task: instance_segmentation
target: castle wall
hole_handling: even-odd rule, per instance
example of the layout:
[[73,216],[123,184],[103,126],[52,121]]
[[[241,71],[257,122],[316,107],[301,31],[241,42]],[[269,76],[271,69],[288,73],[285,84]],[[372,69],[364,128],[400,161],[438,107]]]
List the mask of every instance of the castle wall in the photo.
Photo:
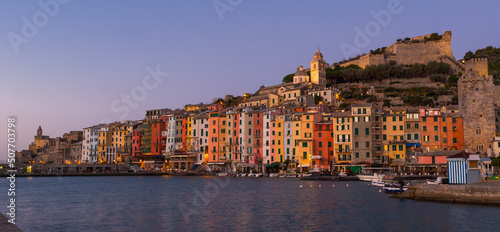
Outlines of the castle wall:
[[[364,68],[369,65],[385,64],[395,60],[397,64],[408,65],[416,63],[426,64],[431,61],[444,62],[449,63],[452,67],[454,74],[458,72],[460,64],[454,59],[453,53],[451,47],[451,31],[445,31],[441,40],[431,41],[423,41],[425,37],[430,37],[431,34],[414,37],[411,39],[422,41],[417,43],[407,42],[409,41],[395,43],[386,48],[385,54],[379,54],[375,55],[369,54],[363,56],[356,60],[353,60],[340,65],[343,67],[354,64]],[[443,59],[444,56],[451,58],[449,59]]]

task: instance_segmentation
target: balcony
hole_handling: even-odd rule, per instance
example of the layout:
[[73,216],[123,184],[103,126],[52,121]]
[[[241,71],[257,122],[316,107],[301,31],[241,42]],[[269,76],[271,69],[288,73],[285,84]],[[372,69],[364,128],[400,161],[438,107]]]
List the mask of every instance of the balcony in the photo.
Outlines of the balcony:
[[260,143],[255,143],[254,147],[259,147],[257,148],[261,147]]
[[334,151],[337,153],[351,153],[351,150],[349,149],[339,149]]
[[389,144],[406,144],[406,140],[389,140]]
[[322,158],[322,156],[316,155],[315,155],[310,157],[312,158],[310,159],[317,159],[315,160],[320,159]]
[[255,136],[255,138],[261,138],[261,137],[260,133],[256,133]]
[[225,156],[219,156],[219,160],[222,161],[226,161],[227,159],[227,157]]

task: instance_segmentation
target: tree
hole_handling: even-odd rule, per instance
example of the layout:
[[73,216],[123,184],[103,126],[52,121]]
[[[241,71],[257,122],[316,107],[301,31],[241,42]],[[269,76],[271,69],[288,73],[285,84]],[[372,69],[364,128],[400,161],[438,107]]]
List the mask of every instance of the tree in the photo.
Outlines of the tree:
[[467,51],[469,52],[466,52],[463,58],[465,61],[470,60],[470,59],[474,58],[474,53],[471,51]]
[[383,106],[386,107],[390,107],[391,106],[390,102],[391,104],[391,100],[387,99],[386,98],[383,102]]
[[282,80],[283,83],[286,83],[293,82],[293,78],[295,74],[289,74],[285,76]]
[[448,82],[447,80],[448,84],[449,84],[453,86],[457,86],[458,81],[459,77],[456,75],[450,75],[448,78]]
[[316,105],[323,101],[323,97],[319,95],[314,95],[314,100]]
[[496,158],[491,161],[491,165],[496,167],[500,167],[500,157],[498,157]]

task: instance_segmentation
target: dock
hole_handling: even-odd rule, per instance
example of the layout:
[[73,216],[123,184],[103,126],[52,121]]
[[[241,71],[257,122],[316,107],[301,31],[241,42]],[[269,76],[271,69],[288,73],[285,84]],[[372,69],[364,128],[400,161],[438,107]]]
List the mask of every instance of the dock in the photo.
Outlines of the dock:
[[304,180],[321,181],[359,181],[359,178],[356,176],[310,176],[306,177],[301,177],[300,180]]
[[411,186],[408,190],[401,194],[395,194],[390,198],[411,199],[415,200],[434,201],[456,203],[460,203],[483,204],[500,206],[500,180],[489,180],[486,182],[463,185],[450,185],[446,184],[434,185],[430,185],[426,184]]

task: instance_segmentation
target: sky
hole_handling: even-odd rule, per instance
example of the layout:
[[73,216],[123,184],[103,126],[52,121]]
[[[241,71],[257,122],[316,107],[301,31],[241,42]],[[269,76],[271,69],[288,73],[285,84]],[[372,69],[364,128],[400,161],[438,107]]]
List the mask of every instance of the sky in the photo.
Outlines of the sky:
[[85,0],[48,0],[32,1],[5,0],[0,2],[0,99],[0,131],[0,160],[7,160],[7,118],[16,117],[16,150],[28,149],[39,125],[43,127],[43,134],[52,137],[60,137],[66,132],[105,122],[143,119],[147,109],[170,108],[181,108],[186,104],[211,103],[212,99],[230,94],[235,96],[254,92],[261,86],[279,84],[284,76],[295,72],[298,66],[308,67],[318,46],[329,64],[394,43],[396,39],[452,30],[452,47],[455,58],[461,59],[465,53],[489,46],[500,47],[499,13],[500,1],[436,1],[396,0],[366,1],[227,0],[169,1]]

